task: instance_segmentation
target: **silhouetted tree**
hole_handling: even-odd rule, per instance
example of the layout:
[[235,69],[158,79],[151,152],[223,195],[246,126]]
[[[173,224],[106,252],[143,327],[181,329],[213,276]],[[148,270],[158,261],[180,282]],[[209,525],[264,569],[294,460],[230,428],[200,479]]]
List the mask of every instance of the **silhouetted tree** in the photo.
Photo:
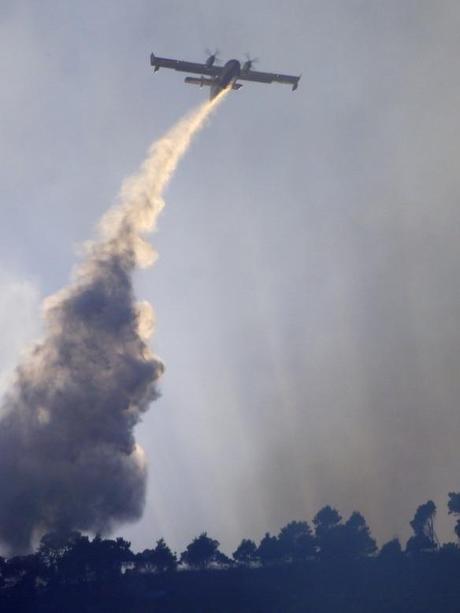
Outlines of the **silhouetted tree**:
[[235,561],[245,564],[250,564],[255,562],[258,560],[257,549],[255,542],[249,539],[243,539],[237,549],[232,554]]
[[218,565],[222,567],[226,567],[233,566],[234,563],[233,560],[223,553],[220,551],[215,552],[215,556],[214,560]]
[[438,546],[437,538],[434,529],[434,519],[436,512],[436,507],[433,501],[430,500],[419,506],[410,524],[413,530],[414,534],[407,542],[406,549],[407,553],[416,553],[436,550]]
[[120,575],[124,566],[132,562],[134,557],[130,549],[130,543],[122,538],[114,540],[104,540],[97,536],[90,542],[87,536],[80,536],[71,547],[67,550],[59,561],[58,568],[60,579],[66,582],[91,581],[103,579],[112,579]]
[[316,541],[319,548],[319,554],[323,557],[333,557],[339,555],[343,549],[341,535],[339,528],[343,526],[341,517],[337,510],[329,506],[325,506],[316,514],[313,520],[315,531]]
[[457,538],[460,539],[460,493],[451,492],[448,494],[449,498],[448,504],[449,514],[453,514],[457,517],[457,521],[454,529],[456,534]]
[[421,533],[428,537],[431,541],[435,541],[434,528],[434,517],[436,513],[436,507],[433,501],[430,500],[418,507],[413,519],[410,524],[415,534],[419,534]]
[[400,542],[398,538],[394,538],[383,545],[380,550],[379,554],[379,558],[385,560],[391,561],[399,558],[403,555],[401,546]]
[[282,558],[281,548],[278,540],[276,536],[272,536],[267,532],[261,541],[258,548],[257,553],[258,557],[263,565],[269,565],[280,562]]
[[59,561],[63,556],[77,541],[81,537],[81,533],[74,531],[55,531],[44,534],[41,539],[38,551],[38,555],[43,565],[48,571],[47,575],[50,579],[54,574],[57,568]]
[[181,555],[181,562],[182,562],[193,568],[203,569],[208,567],[212,562],[216,561],[216,556],[219,546],[219,542],[207,536],[207,532],[203,532],[200,536],[196,538],[188,545],[186,550]]
[[80,535],[69,549],[68,548],[59,560],[57,570],[58,574],[58,578],[61,583],[80,583],[88,581],[91,577],[93,573],[91,566],[91,543],[88,536]]
[[342,518],[335,508],[328,506],[323,507],[320,511],[318,511],[313,520],[313,523],[315,527],[315,533],[318,538],[320,538],[341,523]]
[[370,531],[364,518],[359,512],[354,512],[344,525],[340,515],[337,511],[329,506],[320,510],[314,518],[315,532],[319,549],[320,555],[326,558],[337,557],[345,557],[354,558],[372,555],[377,549],[375,541],[370,534]]
[[338,530],[344,534],[344,554],[351,557],[363,557],[371,555],[375,553],[377,549],[376,543],[370,534],[369,528],[362,514],[354,511],[343,527],[339,526]]
[[278,536],[278,542],[280,555],[284,561],[291,562],[296,562],[303,561],[314,556],[316,551],[315,540],[310,527],[306,521],[292,521],[282,528]]
[[117,576],[122,572],[122,568],[133,560],[134,557],[130,549],[131,543],[120,537],[114,540],[108,539],[101,540],[98,536],[91,543],[92,564],[94,571],[101,576]]
[[135,560],[136,568],[149,572],[170,572],[176,570],[177,564],[177,556],[172,552],[163,539],[158,540],[154,549],[147,549],[135,556]]

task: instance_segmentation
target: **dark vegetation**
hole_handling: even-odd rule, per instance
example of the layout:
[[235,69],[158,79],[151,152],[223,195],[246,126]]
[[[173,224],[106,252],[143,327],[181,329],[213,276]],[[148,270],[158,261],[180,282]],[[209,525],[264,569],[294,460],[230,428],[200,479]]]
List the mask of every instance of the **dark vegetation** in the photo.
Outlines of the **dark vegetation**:
[[[326,506],[315,515],[312,528],[306,521],[293,521],[282,528],[278,535],[265,534],[259,544],[249,539],[243,539],[230,558],[220,551],[218,541],[203,533],[193,540],[178,558],[161,538],[153,548],[134,554],[128,542],[121,538],[113,540],[96,537],[92,540],[78,532],[47,533],[34,554],[0,559],[0,612],[89,612],[210,612],[415,613],[458,613],[460,609],[460,547],[455,543],[439,545],[434,528],[436,508],[432,500],[419,506],[410,524],[413,532],[404,549],[398,539],[391,540],[378,549],[363,516],[355,511],[345,522],[334,508]],[[450,493],[448,504],[449,512],[457,516],[456,535],[460,540],[460,493]]]

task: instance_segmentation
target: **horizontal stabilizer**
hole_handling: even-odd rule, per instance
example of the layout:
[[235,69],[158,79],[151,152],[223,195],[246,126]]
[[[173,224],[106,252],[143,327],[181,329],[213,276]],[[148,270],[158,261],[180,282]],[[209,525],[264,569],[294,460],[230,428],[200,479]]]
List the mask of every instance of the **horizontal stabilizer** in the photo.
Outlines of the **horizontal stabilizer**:
[[198,78],[194,77],[186,77],[184,80],[186,83],[199,85],[200,87],[207,86],[211,86],[215,83],[213,79],[210,79],[203,77]]
[[[206,86],[216,86],[216,80],[207,78],[203,76],[199,78],[195,77],[187,77],[184,79],[185,83],[198,85],[201,87]],[[234,82],[232,85],[232,89],[237,90],[241,88],[242,84]]]

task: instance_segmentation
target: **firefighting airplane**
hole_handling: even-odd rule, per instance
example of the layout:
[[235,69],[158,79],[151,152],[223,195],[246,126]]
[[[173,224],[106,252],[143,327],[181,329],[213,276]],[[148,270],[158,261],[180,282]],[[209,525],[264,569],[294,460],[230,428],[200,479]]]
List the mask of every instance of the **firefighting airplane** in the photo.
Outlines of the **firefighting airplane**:
[[200,75],[200,77],[186,77],[185,82],[191,84],[210,87],[210,99],[214,98],[222,91],[228,87],[238,91],[242,86],[239,80],[266,83],[278,82],[292,85],[292,91],[297,89],[300,76],[293,76],[276,73],[261,72],[252,70],[252,65],[256,60],[249,58],[242,64],[236,59],[231,59],[223,66],[215,66],[216,53],[211,53],[204,64],[158,57],[151,53],[150,62],[156,73],[161,67]]

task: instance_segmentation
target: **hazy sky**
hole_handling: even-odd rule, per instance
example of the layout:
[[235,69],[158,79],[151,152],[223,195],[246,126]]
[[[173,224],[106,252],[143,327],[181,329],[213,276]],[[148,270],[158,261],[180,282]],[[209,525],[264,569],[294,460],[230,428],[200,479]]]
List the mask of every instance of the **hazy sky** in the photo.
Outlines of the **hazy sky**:
[[0,5],[0,187],[2,214],[0,229],[0,382],[3,386],[22,349],[40,333],[40,300],[67,283],[83,242],[93,236],[97,220],[114,201],[122,179],[137,169],[149,144],[208,93],[184,84],[181,73],[150,70],[149,53],[199,61],[205,59],[204,49],[219,47],[223,60],[250,53],[261,58],[257,68],[303,75],[297,92],[285,86],[249,84],[228,97],[183,162],[168,191],[166,207],[153,240],[160,257],[155,267],[136,275],[137,295],[152,302],[158,319],[153,347],[166,364],[161,397],[136,431],[150,461],[148,501],[142,522],[119,528],[139,548],[162,536],[178,551],[205,529],[231,552],[242,537],[260,538],[266,530],[275,531],[292,519],[310,519],[323,504],[333,504],[345,515],[359,508],[380,540],[406,534],[415,508],[430,497],[440,506],[439,531],[444,538],[454,537],[444,512],[448,491],[460,490],[460,285],[457,280],[460,252],[460,174],[457,169],[460,125],[460,6],[454,1],[369,0],[263,1],[159,0],[99,1],[3,0]]

